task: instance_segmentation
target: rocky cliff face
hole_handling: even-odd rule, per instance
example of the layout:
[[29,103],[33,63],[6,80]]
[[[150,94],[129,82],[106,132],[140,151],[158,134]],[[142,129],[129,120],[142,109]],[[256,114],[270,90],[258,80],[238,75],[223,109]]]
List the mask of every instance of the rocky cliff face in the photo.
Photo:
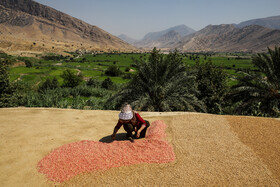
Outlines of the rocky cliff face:
[[[38,42],[42,43],[41,48],[48,48],[48,46],[52,45],[52,49],[56,47],[66,51],[65,46],[70,46],[69,50],[82,48],[88,50],[134,50],[135,48],[116,37],[95,26],[86,23],[80,20],[49,7],[30,0],[0,0],[0,25],[2,38],[5,36],[9,38],[14,38],[12,46],[13,44],[15,46],[16,39],[17,37],[20,45],[29,45],[27,41],[34,42]],[[60,46],[56,43],[53,42],[57,41],[60,43]],[[61,46],[64,42],[64,47]],[[34,51],[36,47],[33,46]]]

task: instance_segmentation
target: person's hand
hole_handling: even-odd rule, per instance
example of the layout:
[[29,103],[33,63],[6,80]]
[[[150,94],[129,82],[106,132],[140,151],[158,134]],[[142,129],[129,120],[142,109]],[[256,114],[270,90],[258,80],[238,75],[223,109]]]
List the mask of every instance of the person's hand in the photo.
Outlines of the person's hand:
[[111,137],[113,140],[115,139],[116,135],[114,134],[112,134]]
[[142,132],[138,131],[137,130],[137,134],[136,137],[139,138],[140,137],[140,133]]

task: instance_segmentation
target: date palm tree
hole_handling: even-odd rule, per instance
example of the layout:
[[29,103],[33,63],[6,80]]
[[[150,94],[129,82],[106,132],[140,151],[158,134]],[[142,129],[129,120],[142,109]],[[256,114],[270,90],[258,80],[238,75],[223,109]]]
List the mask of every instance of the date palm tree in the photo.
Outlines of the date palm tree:
[[206,110],[204,104],[197,99],[197,85],[195,82],[195,77],[186,71],[186,68],[177,51],[170,53],[166,56],[160,53],[160,51],[154,48],[149,58],[148,62],[142,61],[137,61],[136,66],[137,72],[129,84],[120,92],[108,101],[107,105],[113,105],[118,109],[124,102],[130,103],[136,110],[159,111],[201,111],[205,112]]
[[280,47],[275,47],[275,50],[268,48],[268,54],[258,54],[253,57],[252,61],[254,65],[259,69],[259,73],[251,72],[246,73],[238,79],[239,83],[235,86],[233,88],[231,95],[234,102],[239,102],[239,106],[235,110],[240,114],[255,115],[264,116],[279,117],[280,113],[279,108],[280,110]]

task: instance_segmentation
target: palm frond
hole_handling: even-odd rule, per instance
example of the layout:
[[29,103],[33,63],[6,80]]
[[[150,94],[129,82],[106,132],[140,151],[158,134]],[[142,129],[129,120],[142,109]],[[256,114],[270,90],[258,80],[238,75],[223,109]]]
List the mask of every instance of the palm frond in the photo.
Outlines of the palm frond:
[[244,74],[238,78],[238,84],[232,87],[232,90],[229,96],[235,102],[239,102],[240,104],[236,109],[239,113],[254,114],[260,114],[264,116],[279,116],[280,100],[280,72],[279,74],[280,66],[280,48],[275,47],[274,51],[268,48],[269,55],[265,54],[259,54],[253,58],[253,62],[260,70],[261,74],[259,74],[252,72]]
[[176,110],[187,111],[206,111],[202,102],[197,99],[196,94],[198,93],[195,81],[195,77],[186,72],[186,68],[176,51],[164,57],[158,50],[154,49],[150,57],[148,62],[136,62],[137,73],[126,88],[111,98],[108,102],[112,103],[116,106],[121,106],[125,102],[129,102],[136,110],[161,111],[172,111]]

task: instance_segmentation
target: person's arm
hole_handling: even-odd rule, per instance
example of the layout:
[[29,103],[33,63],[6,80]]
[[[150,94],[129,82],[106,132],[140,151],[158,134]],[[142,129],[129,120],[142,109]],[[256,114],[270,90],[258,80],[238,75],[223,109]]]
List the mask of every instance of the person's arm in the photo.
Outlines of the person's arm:
[[116,134],[122,125],[119,121],[118,121],[117,125],[115,127],[112,135],[111,136],[112,139],[115,139],[116,135]]
[[142,124],[141,128],[137,131],[137,133],[136,137],[139,138],[140,136],[141,131],[147,126],[143,124]]
[[141,129],[138,129],[136,137],[139,138],[140,136],[141,131],[145,128],[147,124],[146,124],[145,120],[143,120],[141,116],[137,113],[135,113],[135,115],[137,119],[140,123],[141,124],[142,124],[140,128]]

